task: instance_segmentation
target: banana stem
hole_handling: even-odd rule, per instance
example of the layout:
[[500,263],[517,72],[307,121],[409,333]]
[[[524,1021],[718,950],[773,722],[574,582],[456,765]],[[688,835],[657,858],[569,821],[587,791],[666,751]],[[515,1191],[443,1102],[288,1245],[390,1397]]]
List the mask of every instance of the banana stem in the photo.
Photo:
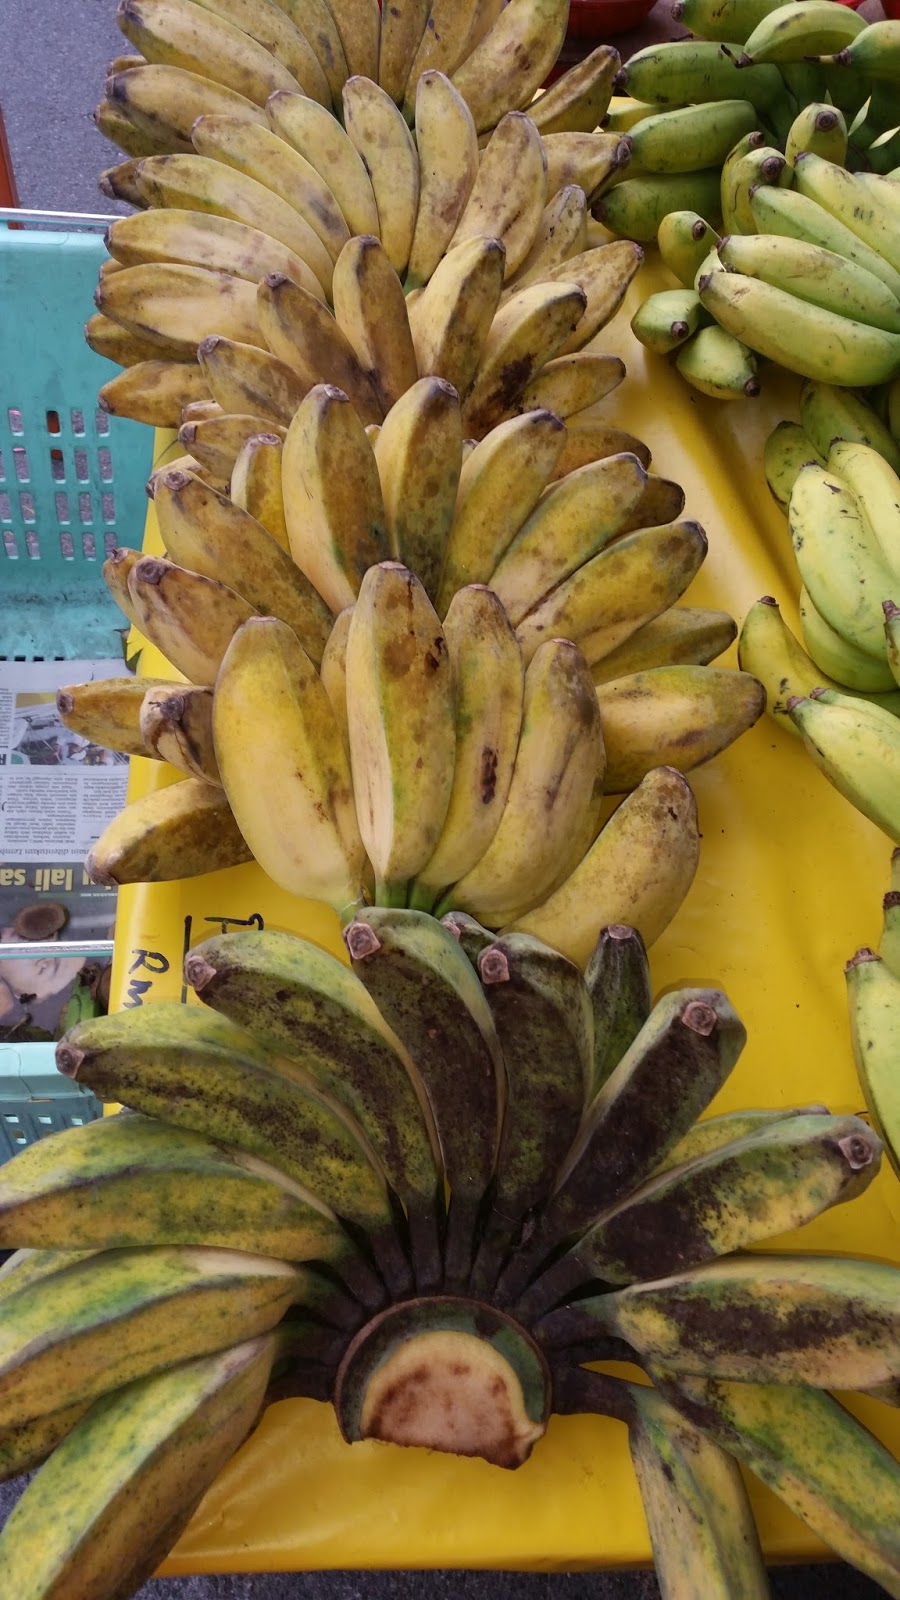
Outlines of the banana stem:
[[578,1367],[552,1368],[551,1372],[553,1393],[553,1411],[560,1414],[600,1414],[609,1415],[626,1424],[632,1423],[638,1414],[631,1393],[631,1385],[624,1380]]
[[387,882],[383,880],[376,880],[375,904],[382,907],[391,908],[407,908],[407,882]]

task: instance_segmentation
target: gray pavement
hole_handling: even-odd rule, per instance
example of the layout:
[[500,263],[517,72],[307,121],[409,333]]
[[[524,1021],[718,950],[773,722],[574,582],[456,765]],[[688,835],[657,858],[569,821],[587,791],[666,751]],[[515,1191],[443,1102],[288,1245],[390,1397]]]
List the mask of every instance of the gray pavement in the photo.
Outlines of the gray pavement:
[[[2,0],[0,7],[0,96],[22,205],[45,209],[114,212],[128,209],[106,199],[97,189],[97,175],[118,158],[97,132],[89,114],[101,96],[106,63],[126,48],[114,22],[115,0]],[[346,1573],[208,1577],[150,1581],[140,1592],[140,1600],[421,1600],[425,1595],[431,1600],[658,1600],[660,1592],[655,1578],[646,1573],[532,1574],[456,1572]],[[774,1600],[874,1600],[885,1591],[839,1562],[834,1565],[772,1570]],[[624,55],[631,44],[665,35],[668,4],[661,0],[644,30],[616,41]],[[0,1486],[0,1524],[4,1521],[25,1483]],[[5,1592],[0,1573],[0,1600],[19,1600]]]

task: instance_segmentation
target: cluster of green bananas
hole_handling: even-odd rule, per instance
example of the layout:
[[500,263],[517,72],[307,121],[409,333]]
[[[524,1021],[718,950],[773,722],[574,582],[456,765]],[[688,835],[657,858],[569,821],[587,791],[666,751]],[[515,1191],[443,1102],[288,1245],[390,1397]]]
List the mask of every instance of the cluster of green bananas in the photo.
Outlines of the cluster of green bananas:
[[900,1178],[900,1081],[896,1068],[898,1030],[900,1026],[900,850],[895,850],[891,860],[890,888],[883,900],[883,925],[877,952],[867,947],[859,949],[845,967],[854,1059],[872,1122],[883,1142],[889,1160]]
[[[469,912],[491,927],[522,926],[584,963],[602,922],[627,919],[651,942],[675,914],[694,876],[699,840],[693,796],[681,773],[712,757],[755,722],[765,705],[763,687],[749,674],[708,666],[736,633],[728,614],[675,605],[706,555],[706,538],[696,522],[647,519],[645,496],[682,498],[666,479],[653,486],[637,456],[622,452],[569,474],[540,494],[562,445],[563,424],[545,413],[529,413],[492,433],[468,458],[466,481],[447,495],[397,493],[401,550],[427,578],[364,541],[385,525],[352,495],[327,525],[308,497],[299,524],[310,537],[306,560],[329,604],[254,518],[186,472],[163,473],[155,488],[166,559],[121,550],[106,565],[115,592],[139,629],[191,683],[126,678],[69,686],[58,698],[63,721],[101,744],[167,761],[190,776],[127,805],[93,846],[88,867],[98,881],[117,883],[182,878],[253,859],[293,894],[326,901],[346,918],[362,900]],[[442,592],[431,544],[447,538],[461,558],[437,611],[430,596]],[[440,475],[435,436],[413,456],[432,487]],[[490,582],[467,582],[466,562],[482,558],[490,541]],[[603,796],[629,795],[607,821]],[[350,405],[339,406],[369,446]]]
[[[459,913],[440,922],[416,909],[368,908],[344,932],[351,965],[290,934],[245,932],[212,938],[189,953],[184,972],[201,1005],[158,1004],[79,1024],[58,1047],[60,1069],[128,1111],[32,1145],[0,1171],[0,1242],[17,1249],[0,1273],[0,1475],[39,1468],[0,1535],[0,1562],[10,1595],[127,1600],[172,1545],[210,1484],[275,1398],[310,1397],[332,1403],[344,1438],[423,1446],[515,1469],[531,1455],[553,1413],[605,1413],[626,1422],[661,1581],[709,1599],[770,1593],[741,1468],[746,1465],[840,1554],[896,1594],[900,1591],[900,1465],[828,1390],[889,1394],[900,1377],[900,1271],[867,1259],[762,1252],[756,1247],[863,1193],[880,1167],[881,1139],[858,1118],[810,1108],[734,1112],[698,1122],[740,1057],[746,1031],[722,991],[676,988],[652,1004],[647,957],[634,929],[603,929],[585,975],[557,952],[521,932],[497,938]],[[645,1369],[650,1386],[605,1375],[584,1365],[615,1355]]]
[[[662,258],[682,287],[649,296],[631,322],[637,338],[657,354],[675,353],[676,364],[689,384],[719,399],[758,394],[757,355],[825,382],[862,386],[883,383],[900,371],[900,250],[897,245],[898,188],[886,173],[900,154],[893,144],[900,70],[896,66],[896,23],[871,25],[833,0],[802,0],[776,9],[742,8],[745,44],[684,41],[640,53],[624,71],[649,93],[658,73],[661,100],[674,106],[673,91],[704,102],[676,109],[628,102],[610,114],[613,125],[627,124],[633,156],[621,183],[617,174],[593,211],[611,231],[644,240],[657,238]],[[716,4],[708,18],[715,39],[735,21],[732,9]],[[683,19],[706,31],[689,0]],[[843,40],[850,47],[830,58],[820,54]],[[710,97],[741,93],[742,72],[748,81],[746,99]],[[762,74],[762,90],[753,96],[755,74]],[[677,52],[667,72],[667,51]]]
[[900,449],[878,414],[853,392],[808,381],[801,387],[801,424],[781,422],[767,441],[764,466],[772,493],[787,514],[801,585],[799,607],[803,646],[793,637],[770,596],[751,607],[741,630],[739,658],[746,671],[760,671],[772,716],[798,733],[814,762],[838,790],[895,840],[900,840],[900,692],[900,608],[894,600],[900,583]]

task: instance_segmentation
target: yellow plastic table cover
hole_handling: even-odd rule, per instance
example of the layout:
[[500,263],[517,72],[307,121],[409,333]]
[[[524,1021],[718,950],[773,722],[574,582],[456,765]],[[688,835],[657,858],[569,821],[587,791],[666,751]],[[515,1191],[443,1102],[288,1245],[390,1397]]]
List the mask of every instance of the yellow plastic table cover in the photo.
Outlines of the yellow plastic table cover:
[[[161,1573],[381,1568],[471,1568],[569,1570],[647,1565],[653,1559],[623,1425],[606,1417],[555,1418],[527,1465],[509,1474],[484,1463],[373,1442],[344,1444],[329,1405],[294,1400],[277,1403],[208,1493]],[[692,775],[704,835],[699,870],[683,908],[650,953],[655,992],[685,983],[722,986],[749,1029],[746,1051],[711,1110],[824,1102],[835,1112],[864,1108],[851,1057],[842,964],[860,945],[877,942],[891,843],[829,786],[791,736],[765,717],[735,746]],[[740,621],[757,597],[773,594],[795,628],[798,583],[785,519],[769,494],[761,466],[764,438],[781,417],[797,420],[798,379],[766,366],[760,399],[729,404],[708,400],[687,387],[665,360],[648,355],[630,334],[629,320],[643,296],[672,282],[655,260],[647,262],[607,334],[607,349],[624,356],[628,376],[606,404],[609,417],[649,443],[655,472],[679,480],[687,491],[686,515],[699,519],[709,536],[709,555],[687,598],[690,603],[726,608]],[[120,890],[113,983],[113,1007],[185,996],[180,970],[186,950],[212,933],[263,918],[267,927],[293,931],[343,954],[336,917],[324,907],[287,896],[253,864],[195,879]],[[886,1164],[867,1193],[772,1247],[847,1252],[900,1263],[900,1185]],[[750,1490],[768,1560],[821,1560],[826,1549],[771,1493],[751,1478]],[[853,1398],[849,1407],[896,1453],[900,1453],[900,1412],[873,1400]],[[167,779],[158,765],[138,758],[132,763],[131,796]],[[170,667],[145,649],[141,670],[171,676]],[[161,549],[151,505],[145,548]]]

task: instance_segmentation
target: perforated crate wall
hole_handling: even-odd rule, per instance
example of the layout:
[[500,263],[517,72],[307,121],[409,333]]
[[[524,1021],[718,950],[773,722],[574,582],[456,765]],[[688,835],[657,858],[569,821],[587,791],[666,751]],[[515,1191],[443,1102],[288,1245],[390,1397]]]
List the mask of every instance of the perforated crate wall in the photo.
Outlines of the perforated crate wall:
[[105,250],[100,232],[13,230],[0,225],[0,657],[24,659],[70,659],[118,655],[126,620],[107,592],[100,570],[107,554],[119,544],[140,548],[146,507],[145,482],[152,465],[153,429],[106,415],[96,407],[98,388],[120,369],[88,349],[82,327],[93,310],[93,294]]

